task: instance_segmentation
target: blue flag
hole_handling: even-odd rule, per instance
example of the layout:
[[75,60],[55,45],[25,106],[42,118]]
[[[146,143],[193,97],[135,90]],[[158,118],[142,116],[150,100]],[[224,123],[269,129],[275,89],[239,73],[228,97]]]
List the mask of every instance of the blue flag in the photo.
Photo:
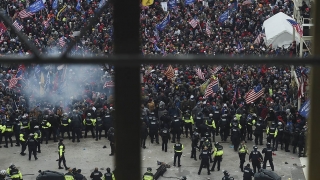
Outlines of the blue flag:
[[53,11],[54,10],[58,8],[58,0],[54,0],[52,6]]
[[80,0],[78,0],[76,7],[76,9],[77,11],[81,11],[81,7]]
[[97,12],[106,4],[106,0],[100,0],[99,5],[98,3],[98,8],[94,11]]
[[168,0],[167,5],[169,10],[170,9],[174,9],[177,5],[177,4],[176,0]]
[[229,13],[228,9],[227,11],[225,11],[219,18],[219,22],[222,23],[223,23],[228,19]]
[[39,11],[40,11],[45,8],[45,6],[42,0],[39,0],[37,1],[32,4],[27,8],[29,12],[34,13],[38,12]]
[[164,30],[166,26],[170,21],[170,17],[169,12],[164,19],[163,18],[162,22],[156,25],[156,28],[160,31]]
[[238,7],[238,3],[237,0],[234,0],[234,2],[232,2],[229,8],[232,12],[237,11]]
[[304,117],[307,118],[309,113],[310,107],[310,100],[307,100],[301,107],[299,111],[299,114]]
[[194,3],[196,0],[185,0],[185,5],[189,5]]
[[242,49],[242,45],[240,41],[239,41],[237,47],[237,49],[240,49],[238,50]]
[[154,45],[154,51],[159,52],[162,50],[155,44]]

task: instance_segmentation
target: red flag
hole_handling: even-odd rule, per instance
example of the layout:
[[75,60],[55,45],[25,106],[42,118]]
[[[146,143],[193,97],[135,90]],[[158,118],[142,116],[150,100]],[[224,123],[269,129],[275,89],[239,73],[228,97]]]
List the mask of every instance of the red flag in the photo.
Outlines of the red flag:
[[5,26],[1,21],[0,24],[0,35],[1,35],[6,32],[7,28]]

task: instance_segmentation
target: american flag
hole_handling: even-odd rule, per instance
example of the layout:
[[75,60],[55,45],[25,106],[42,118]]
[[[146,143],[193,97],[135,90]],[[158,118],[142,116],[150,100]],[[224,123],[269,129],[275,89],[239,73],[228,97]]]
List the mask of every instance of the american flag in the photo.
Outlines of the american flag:
[[207,21],[206,26],[206,32],[209,37],[210,37],[211,33],[211,30],[209,21]]
[[114,87],[114,82],[112,81],[106,81],[103,87],[103,88],[107,88]]
[[197,75],[200,79],[205,80],[204,73],[202,73],[202,71],[199,67],[198,69],[197,67],[196,72]]
[[61,37],[59,40],[59,45],[63,47],[65,44],[64,37]]
[[247,104],[251,103],[252,102],[253,102],[264,94],[264,88],[261,87],[261,85],[259,85],[250,90],[249,91],[246,95],[245,99]]
[[299,33],[300,37],[303,36],[303,31],[299,24],[295,21],[291,19],[287,19],[287,20],[295,29],[295,30]]
[[261,42],[261,38],[266,37],[265,33],[265,29],[263,29],[257,37],[254,42],[254,44],[260,44]]
[[23,30],[23,25],[21,25],[16,19],[12,25],[17,29],[18,29],[20,32],[22,28]]
[[211,95],[214,96],[215,94],[215,92],[217,92],[219,88],[218,81],[218,79],[213,80],[207,87],[204,95],[204,98],[206,98]]
[[299,68],[295,69],[296,75],[299,83],[298,90],[298,96],[299,98],[304,97],[305,92],[306,90],[306,86],[305,86],[307,79],[307,78],[304,74],[303,72],[302,74],[302,69],[301,67],[297,67]]
[[164,74],[166,75],[168,79],[172,79],[174,76],[174,70],[170,64],[167,70]]
[[9,87],[7,88],[11,89],[15,87],[18,82],[18,81],[22,79],[22,77],[17,77],[19,78],[13,77],[9,80]]
[[215,74],[220,70],[222,69],[222,65],[221,67],[220,65],[216,67],[211,70],[210,69],[210,73],[214,75]]
[[199,21],[195,19],[193,19],[188,23],[194,28],[198,25]]
[[25,9],[21,11],[20,10],[19,16],[22,18],[26,18],[34,15],[35,14],[31,12],[27,9],[29,8]]

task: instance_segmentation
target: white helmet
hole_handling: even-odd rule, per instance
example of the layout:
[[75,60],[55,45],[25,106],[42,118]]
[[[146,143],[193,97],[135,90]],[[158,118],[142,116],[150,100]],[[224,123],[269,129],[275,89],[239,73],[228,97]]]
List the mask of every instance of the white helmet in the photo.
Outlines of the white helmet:
[[36,129],[37,129],[40,127],[38,126],[33,127]]
[[0,175],[5,176],[7,174],[6,171],[7,170],[1,170],[0,173]]
[[87,116],[91,116],[91,113],[87,113]]

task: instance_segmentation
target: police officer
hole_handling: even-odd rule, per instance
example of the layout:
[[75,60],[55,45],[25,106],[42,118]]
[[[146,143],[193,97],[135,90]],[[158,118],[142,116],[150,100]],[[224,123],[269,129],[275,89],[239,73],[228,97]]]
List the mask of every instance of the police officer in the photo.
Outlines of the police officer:
[[162,138],[162,151],[163,151],[167,152],[167,146],[168,142],[170,139],[170,135],[169,131],[167,127],[167,124],[165,124],[163,129],[161,130],[160,131],[160,135]]
[[1,146],[3,134],[2,131],[5,127],[6,126],[3,126],[0,122],[0,148],[2,148],[2,146]]
[[272,122],[271,126],[269,128],[268,126],[266,130],[267,134],[267,142],[272,143],[272,148],[275,149],[275,140],[278,134],[278,130],[276,125],[275,122]]
[[241,133],[241,140],[246,142],[245,137],[246,139],[246,135],[247,131],[246,133],[247,127],[246,128],[247,122],[247,120],[246,122],[247,117],[245,113],[244,112],[240,118],[239,123],[241,127],[240,131]]
[[228,128],[229,124],[228,116],[225,112],[221,117],[219,124],[220,124],[220,131],[221,141],[223,142],[227,140],[229,133],[229,126]]
[[254,177],[254,172],[253,171],[250,167],[250,164],[247,164],[244,168],[243,172],[244,172],[243,176],[243,180],[252,180],[253,175]]
[[108,155],[110,156],[113,156],[114,155],[115,145],[115,131],[113,127],[110,127],[108,132],[107,133],[108,139],[110,142],[111,152],[112,153]]
[[48,121],[49,116],[47,115],[45,115],[44,118],[41,123],[41,129],[43,130],[41,140],[42,143],[44,137],[46,138],[45,141],[46,139],[46,144],[48,144],[49,134],[49,129],[51,126],[51,125]]
[[13,127],[13,134],[15,137],[16,142],[15,146],[20,146],[20,139],[19,141],[20,137],[20,135],[21,121],[20,123],[19,118],[15,118],[13,122],[11,120]]
[[154,178],[154,176],[152,172],[152,168],[148,167],[147,170],[147,171],[148,172],[144,173],[143,178],[143,180],[153,180]]
[[103,118],[103,125],[106,139],[107,137],[107,133],[110,127],[114,126],[113,125],[112,122],[113,124],[113,120],[109,110],[108,109],[105,113],[105,116]]
[[152,117],[154,118],[150,121],[149,128],[149,135],[151,139],[151,143],[155,142],[154,141],[154,139],[156,139],[156,143],[159,144],[159,132],[158,134],[159,128],[160,128],[158,123],[155,117]]
[[216,127],[215,132],[217,137],[219,134],[220,123],[219,125],[220,121],[221,113],[220,113],[218,105],[217,107],[216,105],[213,113],[213,117],[215,124]]
[[273,171],[274,171],[274,167],[272,155],[273,149],[271,146],[271,143],[268,142],[267,145],[267,147],[262,150],[262,154],[263,153],[265,154],[263,164],[263,169],[266,169],[266,164],[268,160],[270,165],[270,166],[272,170]]
[[208,130],[211,136],[212,133],[212,140],[214,143],[215,139],[215,133],[216,127],[215,122],[213,118],[213,114],[211,113],[210,112],[208,119],[206,121],[206,125],[208,126]]
[[296,152],[296,147],[297,149],[300,134],[300,130],[297,128],[296,128],[293,134],[292,147],[293,145],[293,154],[297,153]]
[[20,123],[20,129],[23,128],[25,129],[25,132],[26,134],[30,134],[30,122],[28,118],[24,115],[25,116],[22,116]]
[[176,142],[173,147],[174,149],[174,161],[173,166],[176,166],[176,160],[178,157],[178,167],[182,166],[181,165],[180,162],[181,154],[182,156],[182,151],[184,147],[180,142],[180,140],[177,140],[177,144]]
[[11,180],[21,180],[23,179],[22,174],[13,163],[7,170],[8,171],[6,171],[9,176],[10,176]]
[[195,131],[194,132],[192,136],[192,140],[191,147],[192,148],[191,153],[191,158],[195,158],[193,159],[197,161],[196,154],[197,149],[199,149],[198,143],[200,138],[199,133]]
[[7,118],[6,123],[7,124],[3,125],[2,132],[5,136],[5,144],[7,144],[3,147],[8,148],[8,139],[10,140],[11,146],[12,148],[13,146],[12,138],[14,127],[13,129],[13,124],[11,123],[9,119],[8,120]]
[[85,178],[81,173],[81,169],[77,169],[75,173],[74,174],[74,179],[77,180],[84,180]]
[[254,172],[254,173],[258,172],[256,170],[258,169],[258,171],[261,169],[261,164],[260,164],[263,160],[262,154],[258,151],[258,147],[256,146],[255,145],[253,149],[255,150],[251,151],[251,152],[249,156],[249,161],[253,163],[252,164]]
[[49,128],[49,138],[50,140],[51,136],[52,133],[53,137],[54,142],[58,142],[57,138],[58,134],[58,128],[60,123],[56,117],[53,113],[52,111],[49,115],[48,121],[51,125],[51,128]]
[[103,175],[98,169],[97,166],[94,171],[91,173],[90,178],[93,180],[101,180],[101,179]]
[[249,116],[248,114],[246,126],[247,128],[247,139],[251,141],[253,140],[252,137],[253,132],[252,130],[252,126],[255,125],[256,121],[256,114],[253,113],[253,114]]
[[20,138],[20,143],[22,147],[21,148],[21,153],[19,153],[23,156],[27,154],[25,153],[26,147],[26,135],[25,130],[23,127],[20,131],[20,136],[19,134]]
[[298,148],[299,153],[298,155],[299,157],[303,157],[304,156],[302,152],[303,151],[305,151],[306,137],[306,131],[304,127],[301,131],[300,135],[299,133]]
[[63,139],[60,139],[59,143],[58,144],[58,149],[59,161],[58,166],[59,164],[59,169],[64,169],[61,167],[61,163],[62,161],[65,168],[65,170],[68,170],[69,169],[66,164],[65,153],[65,145],[63,143]]
[[240,145],[241,135],[241,130],[239,128],[239,124],[238,124],[234,122],[232,122],[231,133],[231,137],[232,143],[234,147],[234,151],[238,151],[239,143]]
[[104,180],[112,180],[112,174],[110,169],[109,166],[106,170],[108,171],[104,174],[103,179]]
[[195,120],[195,125],[198,129],[200,125],[201,125],[203,121],[203,115],[200,111],[196,116],[194,122]]
[[240,164],[240,168],[243,173],[243,164],[245,163],[246,155],[247,153],[248,155],[248,150],[246,145],[245,142],[246,141],[242,141],[239,147],[238,153],[239,153]]
[[139,135],[141,135],[140,139],[141,143],[141,147],[145,149],[146,148],[145,144],[148,134],[149,134],[148,129],[146,123],[147,122],[142,122],[141,130],[141,134]]
[[167,111],[164,111],[164,113],[160,118],[161,125],[163,128],[166,124],[167,127],[169,127],[171,120],[170,116],[168,115]]
[[34,127],[37,126],[41,125],[40,124],[37,119],[36,117],[33,117],[31,121],[30,122],[30,132],[32,133],[36,132],[35,131]]
[[[7,175],[7,174],[6,170],[0,170],[0,180],[5,180],[5,179]],[[0,124],[0,126],[1,126],[1,125]]]
[[209,175],[211,174],[209,168],[210,164],[209,166],[209,161],[211,154],[208,150],[209,149],[205,146],[200,155],[199,156],[200,161],[201,159],[201,163],[199,168],[198,175],[202,174],[201,173],[201,171],[204,165],[207,169],[208,176]]
[[42,143],[40,143],[42,135],[40,129],[39,131],[39,126],[35,126],[34,129],[34,135],[37,145],[37,152],[40,153],[41,153],[41,149],[40,144]]
[[30,133],[32,134],[29,134],[29,137],[26,143],[27,147],[28,145],[29,156],[29,160],[31,160],[31,154],[33,154],[36,161],[38,159],[37,156],[36,147],[37,149],[37,142],[34,137],[34,134]]
[[224,153],[223,150],[223,146],[218,143],[220,142],[216,142],[215,145],[214,151],[213,154],[214,158],[213,163],[213,167],[212,165],[211,171],[214,171],[216,163],[217,163],[217,168],[219,172],[220,170],[220,164],[222,160],[222,157]]
[[65,179],[66,180],[74,180],[74,174],[72,173],[72,169],[65,169],[69,171],[64,175]]
[[283,142],[284,132],[284,128],[282,122],[278,122],[278,128],[277,126],[278,131],[276,139],[276,143],[274,149],[274,151],[277,151],[278,145],[280,142],[281,150],[283,150]]
[[284,142],[285,148],[285,152],[290,152],[289,147],[291,139],[291,133],[289,129],[289,128],[286,127],[284,130],[283,140]]
[[96,118],[95,120],[92,116],[91,118],[91,113],[87,113],[87,117],[83,120],[83,123],[85,127],[85,133],[84,138],[87,138],[87,133],[90,129],[93,138],[95,138],[94,127],[96,122]]
[[61,138],[64,138],[64,133],[66,132],[68,136],[69,141],[71,139],[70,132],[70,127],[71,119],[68,118],[68,114],[66,113],[64,113],[62,118],[61,119],[61,127],[60,125]]
[[97,120],[95,124],[96,132],[96,140],[97,142],[99,137],[99,141],[101,139],[101,135],[103,128],[103,122],[101,118],[102,117],[97,117]]
[[261,117],[259,117],[258,120],[255,125],[254,135],[255,137],[255,145],[258,145],[258,139],[261,146],[262,145],[264,144],[262,142],[263,138],[263,133],[264,125]]
[[191,137],[193,133],[192,126],[194,123],[193,118],[190,113],[188,109],[185,113],[185,114],[182,119],[184,122],[185,126],[185,130],[186,138],[188,138],[188,131],[190,131],[190,137]]
[[222,180],[234,180],[234,178],[229,176],[231,175],[226,171],[222,172],[224,173],[224,178],[223,176]]
[[80,142],[80,138],[82,133],[81,132],[82,127],[81,118],[76,112],[74,109],[71,119],[71,124],[70,124],[72,131],[72,142],[75,142],[75,136],[77,136],[77,142]]
[[176,138],[178,142],[179,141],[180,141],[181,132],[181,128],[182,124],[180,119],[176,116],[178,115],[174,115],[174,120],[173,120],[171,125],[172,127],[172,141],[170,142],[175,143]]

